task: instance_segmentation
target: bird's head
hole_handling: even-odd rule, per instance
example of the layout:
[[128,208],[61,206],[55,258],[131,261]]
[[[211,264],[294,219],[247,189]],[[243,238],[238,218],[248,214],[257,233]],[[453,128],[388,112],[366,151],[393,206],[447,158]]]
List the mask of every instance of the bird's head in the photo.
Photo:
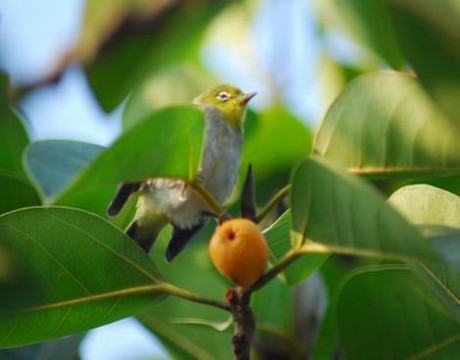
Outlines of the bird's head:
[[240,129],[242,128],[245,116],[246,108],[247,103],[257,94],[255,92],[247,93],[243,93],[240,89],[230,85],[220,85],[206,91],[194,99],[193,103],[203,108],[210,107],[217,109],[221,113],[225,120]]

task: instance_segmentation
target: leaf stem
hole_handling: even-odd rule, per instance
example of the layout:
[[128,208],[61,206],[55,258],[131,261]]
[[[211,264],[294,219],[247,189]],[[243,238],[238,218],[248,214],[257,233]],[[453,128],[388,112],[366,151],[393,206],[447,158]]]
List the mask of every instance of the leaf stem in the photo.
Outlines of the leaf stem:
[[287,185],[283,188],[276,194],[271,199],[267,204],[260,212],[257,216],[256,218],[256,222],[258,223],[268,215],[272,209],[278,205],[289,193],[291,186],[292,185]]
[[229,218],[229,216],[225,209],[220,205],[212,194],[198,181],[190,182],[190,185],[208,204],[218,219],[220,224]]
[[267,272],[254,284],[249,288],[245,291],[251,293],[258,290],[268,283],[268,282],[274,278],[280,273],[288,266],[300,256],[305,254],[297,248],[292,249],[277,263]]
[[211,306],[227,311],[231,311],[229,305],[225,302],[210,298],[202,296],[184,289],[165,282],[157,285],[157,292],[161,292],[184,299],[193,302]]

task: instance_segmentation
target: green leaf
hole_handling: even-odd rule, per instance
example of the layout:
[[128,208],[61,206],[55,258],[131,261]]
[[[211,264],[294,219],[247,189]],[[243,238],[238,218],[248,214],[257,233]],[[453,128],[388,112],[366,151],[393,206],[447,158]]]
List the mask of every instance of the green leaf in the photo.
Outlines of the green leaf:
[[22,167],[22,153],[29,141],[26,131],[21,121],[14,110],[11,107],[9,103],[6,91],[8,81],[6,76],[0,72],[0,169],[8,170],[16,174],[24,175],[24,171]]
[[[274,264],[281,259],[292,247],[290,238],[291,224],[291,218],[290,211],[287,211],[272,225],[263,232],[266,239],[275,258]],[[296,260],[285,269],[283,273],[288,285],[294,285],[305,279],[321,266],[327,259],[329,255],[327,254],[307,254]]]
[[79,332],[132,315],[151,306],[163,296],[155,288],[161,277],[153,263],[140,248],[112,225],[99,217],[83,211],[67,208],[45,207],[23,209],[0,216],[0,243],[11,251],[36,280],[41,289],[41,294],[30,293],[33,303],[27,307],[14,310],[1,314],[0,329],[0,347],[12,347],[46,340]]
[[231,1],[190,0],[185,3],[169,0],[158,2],[134,2],[129,0],[111,1],[89,0],[86,5],[86,10],[82,35],[77,51],[77,57],[88,65],[86,70],[90,84],[104,110],[112,110],[119,105],[132,90],[138,86],[153,73],[185,60],[198,57],[199,46],[209,23]]
[[426,1],[422,2],[415,0],[387,0],[391,13],[397,35],[403,49],[410,63],[419,77],[421,82],[440,107],[449,116],[451,121],[460,129],[460,106],[458,100],[460,96],[460,74],[458,70],[460,66],[460,8],[457,0]]
[[104,149],[103,147],[98,145],[76,141],[60,140],[46,140],[32,143],[27,148],[24,155],[26,167],[32,180],[36,185],[43,198],[45,203],[50,203],[53,197],[63,190],[82,169]]
[[350,83],[338,97],[329,109],[318,132],[314,145],[314,153],[327,157],[357,173],[381,177],[397,174],[413,177],[422,174],[434,175],[456,173],[460,171],[458,132],[452,127],[449,121],[437,108],[415,79],[407,74],[391,72],[379,72],[362,75]]
[[439,358],[455,358],[460,348],[460,325],[453,320],[443,306],[414,274],[406,268],[389,266],[358,271],[345,282],[338,297],[337,312],[337,317],[343,349],[347,358],[358,359],[391,358],[397,359],[434,357]]
[[317,158],[309,158],[299,165],[293,177],[291,193],[291,203],[293,238],[295,244],[303,244],[305,252],[314,251],[326,252],[328,251],[358,255],[407,259],[430,262],[439,260],[438,256],[421,234],[393,209],[378,192],[363,180],[338,169]]
[[[114,144],[102,152],[83,168],[63,190],[49,201],[53,204],[65,205],[87,209],[102,215],[115,191],[116,184],[126,181],[136,181],[157,176],[180,178],[188,180],[193,180],[197,173],[204,133],[204,117],[202,112],[192,107],[183,106],[164,109],[147,116],[144,120],[124,133]],[[70,164],[62,164],[61,169],[66,166],[75,169],[75,157],[79,156],[78,152],[68,158]]]
[[31,185],[24,180],[22,176],[14,175],[9,173],[5,173],[0,168],[0,196],[1,200],[0,205],[0,214],[23,207],[37,205],[41,204],[37,193]]
[[395,69],[402,69],[405,63],[404,56],[402,52],[388,13],[385,0],[372,0],[374,1],[360,0],[351,1],[343,0],[335,0],[334,3],[337,12],[341,18],[343,26],[347,29],[349,33],[363,45],[388,64]]

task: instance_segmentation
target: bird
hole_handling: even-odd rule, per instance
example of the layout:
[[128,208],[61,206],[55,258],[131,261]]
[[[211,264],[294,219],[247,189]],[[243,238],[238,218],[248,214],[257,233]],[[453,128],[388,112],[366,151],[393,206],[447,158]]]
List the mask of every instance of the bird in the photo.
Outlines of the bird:
[[[172,261],[184,248],[187,244],[204,226],[212,215],[212,211],[206,201],[187,183],[180,179],[160,178],[147,179],[143,181],[123,183],[119,185],[118,189],[107,210],[108,216],[114,216],[119,213],[132,194],[138,193],[135,216],[124,232],[142,248],[149,253],[159,233],[169,222],[173,229],[166,251],[165,256],[167,262]],[[208,89],[193,100],[193,104],[203,111],[205,118],[205,134],[204,147],[198,171],[197,181],[221,204],[229,197],[234,187],[239,170],[243,139],[243,130],[247,109],[247,103],[258,93],[254,92],[245,93],[235,86],[224,84]]]

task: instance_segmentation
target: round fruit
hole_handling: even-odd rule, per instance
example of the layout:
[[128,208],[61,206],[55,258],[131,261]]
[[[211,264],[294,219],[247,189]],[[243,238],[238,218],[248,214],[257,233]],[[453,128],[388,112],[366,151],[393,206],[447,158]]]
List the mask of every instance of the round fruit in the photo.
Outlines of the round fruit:
[[263,274],[267,265],[269,251],[265,239],[257,225],[252,221],[245,219],[238,218],[229,220],[217,227],[211,239],[209,247],[210,255],[213,262],[217,269],[226,277],[234,283],[243,287],[248,287],[255,283]]

